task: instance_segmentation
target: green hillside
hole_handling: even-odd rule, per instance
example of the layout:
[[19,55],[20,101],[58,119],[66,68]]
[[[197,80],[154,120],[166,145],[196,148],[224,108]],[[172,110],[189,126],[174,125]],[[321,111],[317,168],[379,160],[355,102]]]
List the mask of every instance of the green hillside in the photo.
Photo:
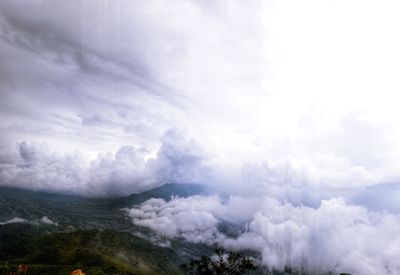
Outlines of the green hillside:
[[8,262],[11,267],[21,263],[30,266],[29,274],[68,274],[77,267],[84,270],[86,274],[182,274],[178,267],[180,263],[175,253],[170,249],[156,246],[145,240],[129,233],[119,232],[112,230],[80,230],[68,233],[55,233],[51,234],[41,233],[36,225],[14,223],[0,226],[0,258],[2,263]]
[[[29,274],[69,274],[74,268],[82,268],[86,274],[182,274],[178,266],[183,262],[177,258],[185,260],[209,249],[203,246],[191,246],[179,240],[173,240],[171,244],[172,249],[157,246],[150,241],[152,234],[148,229],[135,226],[121,208],[135,205],[152,198],[160,198],[169,199],[173,196],[179,196],[184,197],[204,192],[201,186],[195,185],[186,185],[168,184],[161,187],[139,194],[133,194],[127,197],[106,199],[93,199],[74,196],[31,191],[0,187],[0,268],[7,265],[15,270],[17,264],[28,264],[30,268]],[[47,216],[48,220],[43,221],[43,217]],[[143,238],[136,237],[139,233]],[[19,218],[18,223],[13,219]]]
[[[166,239],[157,235],[149,229],[134,225],[123,208],[128,208],[152,198],[161,198],[169,201],[173,196],[185,197],[198,194],[206,194],[206,190],[200,185],[168,184],[139,194],[133,194],[127,197],[104,199],[94,199],[0,187],[0,275],[7,271],[16,271],[18,264],[26,264],[30,267],[28,274],[36,274],[69,275],[72,270],[80,268],[88,275],[115,274],[171,274],[178,275],[183,273],[178,266],[204,255],[211,256],[214,252],[214,247],[199,243],[190,243],[180,238]],[[229,236],[236,237],[242,229],[240,224],[223,223],[218,226],[220,231]],[[298,274],[307,274],[301,271],[289,269],[281,272],[260,268],[250,274],[273,274],[277,275]],[[258,257],[258,253],[243,251],[244,255]],[[160,243],[168,244],[168,247],[161,247]]]

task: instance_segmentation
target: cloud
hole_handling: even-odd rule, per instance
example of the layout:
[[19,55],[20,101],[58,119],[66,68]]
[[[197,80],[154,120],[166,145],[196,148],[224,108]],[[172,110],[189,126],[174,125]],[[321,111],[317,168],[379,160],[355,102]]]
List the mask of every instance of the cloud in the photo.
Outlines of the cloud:
[[[238,68],[243,62],[248,68],[237,77],[254,79],[258,71],[250,69],[258,59],[252,52],[257,42],[258,19],[246,20],[237,20],[239,14],[248,16],[253,9],[240,7],[237,3],[228,4],[229,11],[225,12],[223,6],[203,3],[174,1],[169,3],[140,1],[134,4],[129,1],[107,1],[101,4],[94,1],[84,1],[77,3],[66,3],[62,1],[35,1],[29,4],[18,1],[3,1],[1,5],[0,22],[0,56],[2,60],[2,79],[0,83],[0,94],[6,100],[1,103],[1,111],[4,118],[0,124],[3,134],[1,141],[11,146],[14,141],[30,140],[47,143],[65,153],[79,147],[91,156],[103,151],[116,151],[122,145],[151,146],[154,151],[159,145],[158,140],[165,131],[171,128],[191,125],[195,117],[200,117],[209,97],[211,101],[214,88],[230,90],[235,85],[229,75],[238,74]],[[210,106],[218,113],[219,106],[211,102]],[[187,112],[192,109],[198,114],[187,116]],[[22,6],[30,13],[21,13]],[[38,15],[44,13],[45,17],[39,20]],[[221,96],[217,101],[229,99]],[[234,57],[228,66],[225,62]],[[221,37],[227,43],[219,43]],[[229,37],[237,32],[238,37]],[[41,112],[44,105],[47,112]],[[239,86],[241,81],[234,81]]]
[[[350,272],[354,274],[397,274],[400,269],[400,264],[398,257],[400,240],[397,233],[400,228],[400,216],[384,212],[376,212],[368,211],[365,207],[346,203],[342,198],[335,198],[322,201],[319,207],[295,206],[287,202],[280,202],[272,197],[256,198],[245,198],[238,196],[231,197],[226,201],[217,196],[194,196],[187,198],[176,198],[168,202],[161,199],[151,199],[137,207],[128,210],[128,214],[135,224],[147,227],[159,234],[171,238],[183,238],[187,241],[196,243],[200,242],[210,244],[217,243],[229,249],[247,249],[259,252],[262,256],[262,263],[267,266],[281,270],[285,267],[303,268],[307,271],[317,275],[329,271],[338,272]],[[239,229],[235,238],[229,236],[219,229],[219,225],[225,223],[234,223]]]
[[[141,1],[134,3],[120,1],[66,3],[62,1],[34,1],[29,4],[19,1],[2,1],[0,16],[0,57],[2,61],[0,88],[1,100],[0,144],[4,151],[11,151],[16,142],[45,143],[59,154],[59,167],[77,148],[86,163],[75,175],[63,176],[63,170],[46,164],[57,185],[73,178],[80,183],[67,183],[94,193],[118,193],[149,188],[164,181],[207,182],[240,193],[261,192],[298,203],[318,203],[319,199],[335,195],[351,197],[356,190],[399,180],[399,129],[393,90],[397,86],[396,77],[392,78],[392,61],[397,59],[396,46],[382,52],[394,55],[382,63],[376,58],[382,45],[398,45],[390,36],[380,34],[377,29],[396,30],[386,19],[397,20],[391,12],[384,16],[385,8],[363,3],[364,11],[359,13],[355,4],[325,1],[314,5],[319,12],[312,12],[313,1],[289,6],[281,3],[256,1],[244,5],[239,1],[209,3],[174,1],[168,3]],[[360,33],[359,40],[354,40],[347,30],[360,28],[350,15],[353,10],[368,27],[369,11],[382,18],[372,33],[377,39],[376,44],[364,43],[369,36]],[[7,156],[9,162],[37,163],[30,170],[37,169],[49,156],[30,155],[21,147],[22,152]],[[181,136],[165,136],[170,129],[184,129],[191,142],[181,142]],[[383,66],[357,66],[357,62],[368,59]],[[340,43],[342,35],[352,39],[348,50]],[[384,76],[374,68],[387,68],[388,73]],[[332,26],[336,15],[344,20]],[[128,150],[131,157],[116,156]],[[355,52],[355,45],[369,50]],[[63,187],[50,187],[55,190],[71,190]],[[309,18],[320,24],[311,24],[304,18]],[[352,72],[358,72],[354,78],[348,77]],[[380,90],[377,82],[386,83]],[[141,187],[130,187],[130,181]],[[9,184],[12,177],[1,183]],[[291,28],[294,19],[298,24]],[[317,40],[323,33],[324,40]],[[394,4],[391,11],[399,7]]]
[[190,182],[207,183],[211,179],[210,174],[210,168],[207,166],[208,156],[196,142],[195,140],[187,137],[176,129],[170,129],[161,137],[162,143],[155,159],[149,159],[149,168],[152,174],[156,176],[158,181],[171,182]]
[[[398,239],[394,230],[400,226],[399,216],[385,213],[370,212],[364,207],[346,204],[342,199],[332,199],[322,202],[318,208],[300,207],[295,207],[288,203],[280,203],[272,199],[266,199],[260,211],[256,213],[250,224],[250,230],[232,244],[233,245],[245,246],[247,242],[259,242],[261,237],[263,241],[262,248],[263,261],[274,267],[281,268],[287,265],[297,266],[304,265],[306,269],[317,273],[332,270],[338,272],[345,271],[354,274],[395,274],[399,269],[399,263],[396,258],[394,249],[397,245]],[[380,243],[370,243],[371,239],[380,239]]]
[[0,225],[4,225],[12,223],[27,223],[28,221],[24,219],[16,217],[14,218],[13,218],[4,222],[0,222]]
[[47,216],[43,216],[40,220],[36,220],[32,221],[27,220],[17,217],[15,217],[4,222],[0,222],[0,225],[3,225],[15,223],[27,223],[34,224],[36,225],[40,223],[44,224],[53,225],[57,225],[57,223],[53,221],[49,218]]
[[55,222],[48,217],[47,216],[43,216],[40,220],[41,223],[52,225],[58,225],[57,222]]
[[[33,189],[44,189],[59,192],[67,192],[89,196],[126,194],[143,191],[167,182],[190,183],[198,183],[210,185],[219,193],[255,195],[260,193],[283,200],[287,200],[296,205],[303,204],[311,206],[318,205],[321,199],[327,199],[337,196],[341,196],[352,202],[361,203],[376,210],[388,210],[397,212],[398,208],[395,203],[376,203],[381,196],[392,197],[391,202],[397,199],[397,184],[386,184],[399,179],[396,156],[392,154],[390,142],[384,134],[389,131],[379,129],[386,126],[372,126],[350,116],[351,128],[361,127],[374,133],[359,143],[351,143],[352,150],[341,150],[348,145],[347,129],[326,134],[319,144],[314,143],[313,150],[306,149],[303,144],[292,144],[293,148],[280,148],[279,144],[272,147],[265,145],[256,145],[252,154],[247,156],[221,163],[220,156],[208,148],[202,141],[195,138],[190,133],[175,128],[167,130],[160,138],[160,147],[155,151],[146,146],[121,146],[116,152],[101,153],[89,162],[80,151],[65,154],[53,152],[46,144],[20,142],[16,148],[2,147],[0,157],[2,168],[0,172],[2,185],[13,185]],[[368,191],[379,188],[379,196]],[[358,159],[361,155],[365,156],[359,164]]]
[[[7,186],[22,187],[37,190],[43,190],[64,192],[71,193],[69,192],[79,193],[83,192],[83,187],[81,184],[85,177],[84,172],[84,162],[78,152],[71,155],[61,155],[50,151],[46,144],[41,144],[21,142],[15,150],[5,150],[2,152],[8,152],[12,157],[12,162],[1,164],[0,174],[1,184]],[[56,181],[58,184],[54,184]]]
[[86,196],[102,196],[127,195],[136,192],[141,192],[168,182],[193,183],[207,183],[209,170],[205,157],[194,141],[175,129],[170,129],[161,137],[161,146],[155,155],[151,156],[146,148],[136,148],[132,146],[121,146],[116,153],[102,153],[89,163],[84,159],[79,151],[72,154],[61,154],[52,152],[46,144],[42,144],[23,142],[19,143],[17,147],[13,149],[6,147],[0,151],[0,185],[28,188],[29,189],[71,193]]
[[[380,237],[385,231],[384,210],[398,215],[400,167],[398,81],[400,58],[398,32],[400,6],[394,1],[377,4],[373,1],[249,1],[156,1],[79,1],[75,2],[36,0],[30,2],[5,0],[0,2],[0,116],[0,185],[78,194],[86,196],[109,196],[140,192],[167,182],[193,182],[211,184],[220,194],[250,197],[266,197],[279,201],[273,212],[281,213],[286,206],[289,210],[287,226],[300,237],[299,252],[303,253],[307,245],[314,249],[312,239],[307,239],[308,229],[313,228],[312,217],[323,211],[344,209],[352,214],[358,231],[368,227]],[[204,241],[203,236],[194,234],[198,227],[207,232],[205,239],[216,233],[215,226],[225,216],[236,221],[237,204],[213,199],[205,200],[218,210],[203,209],[194,198],[191,202],[199,218],[186,231]],[[241,240],[250,239],[254,249],[273,246],[258,226],[273,218],[249,202],[249,208],[242,213],[253,227]],[[347,243],[346,250],[355,252],[347,257],[361,270],[358,257],[368,257],[371,268],[396,267],[395,262],[383,263],[365,247],[352,247]],[[190,219],[191,214],[172,211],[172,204],[159,222],[173,235],[180,231],[174,220]],[[281,266],[293,252],[276,250],[279,255],[271,254],[270,264]],[[352,235],[340,222],[332,234],[342,241],[347,240],[341,232]],[[346,268],[346,263],[324,250],[333,261]],[[389,259],[392,252],[384,252],[380,259]],[[158,202],[157,211],[162,211],[164,202]],[[274,220],[271,230],[280,231]],[[348,203],[337,201],[336,197],[343,197]],[[300,222],[297,216],[312,218]],[[356,220],[362,215],[366,225]],[[153,221],[141,220],[150,227]]]
[[217,195],[208,197],[195,196],[184,199],[182,198],[177,198],[168,203],[164,200],[160,199],[151,199],[142,204],[140,207],[130,209],[127,214],[132,218],[134,223],[140,225],[148,227],[170,238],[178,237],[183,237],[193,242],[198,242],[211,243],[220,235],[216,227],[220,221],[227,221],[236,223],[240,223],[249,220],[257,209],[259,201],[252,199],[247,199],[240,197],[230,197],[224,204]]

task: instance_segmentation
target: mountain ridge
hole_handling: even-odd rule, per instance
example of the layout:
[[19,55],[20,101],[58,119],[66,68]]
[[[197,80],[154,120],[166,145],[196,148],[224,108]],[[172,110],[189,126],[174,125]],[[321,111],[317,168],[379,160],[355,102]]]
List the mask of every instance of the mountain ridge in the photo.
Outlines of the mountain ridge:
[[174,196],[182,197],[186,197],[203,194],[204,195],[208,193],[203,185],[195,184],[169,183],[160,186],[140,193],[134,193],[125,197],[117,199],[112,205],[115,206],[126,207],[128,206],[140,204],[151,198],[156,198],[163,199],[168,201]]
[[[0,187],[0,266],[5,263],[15,267],[19,263],[28,264],[31,268],[29,274],[68,274],[75,268],[82,267],[87,275],[94,274],[181,274],[179,267],[182,261],[179,251],[186,250],[186,246],[178,240],[173,240],[171,248],[163,247],[151,242],[153,233],[147,229],[134,225],[123,209],[134,206],[152,198],[158,198],[169,200],[174,196],[184,197],[206,193],[201,185],[168,183],[141,193],[118,198],[106,198],[96,199],[70,195],[20,189],[9,187]],[[193,253],[202,253],[205,249],[201,247],[201,251],[193,248]]]

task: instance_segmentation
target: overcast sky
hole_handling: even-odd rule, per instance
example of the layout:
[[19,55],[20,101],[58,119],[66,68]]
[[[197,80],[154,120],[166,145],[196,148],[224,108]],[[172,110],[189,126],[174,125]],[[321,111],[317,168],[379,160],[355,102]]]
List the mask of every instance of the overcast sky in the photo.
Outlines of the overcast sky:
[[1,1],[0,17],[1,169],[1,184],[77,192],[91,191],[98,194],[123,193],[142,190],[168,181],[234,185],[240,189],[244,181],[256,188],[291,182],[294,187],[306,185],[311,194],[317,189],[341,192],[383,184],[396,183],[400,176],[399,138],[400,124],[396,93],[400,87],[399,73],[400,69],[399,7],[396,1],[325,1],[250,1],[244,4],[239,1],[71,1]]
[[[207,184],[234,195],[241,195],[223,203],[218,197],[177,200],[170,203],[156,201],[129,213],[133,221],[173,237],[180,232],[191,241],[206,240],[221,219],[249,222],[249,231],[235,242],[222,235],[219,240],[227,246],[254,249],[263,254],[263,262],[279,268],[288,263],[299,265],[322,254],[328,257],[307,265],[313,271],[344,267],[356,274],[400,274],[400,264],[398,260],[399,234],[392,228],[400,228],[400,147],[400,111],[399,105],[400,77],[400,2],[387,0],[225,1],[142,0],[94,1],[0,0],[0,185],[92,196],[127,195],[169,182]],[[364,244],[375,238],[383,239],[381,243],[370,247]],[[291,232],[290,240],[300,245],[287,247],[287,232]],[[205,233],[194,237],[190,230],[197,227]],[[332,238],[348,245],[335,248]],[[244,212],[235,213],[244,204]],[[188,204],[192,212],[186,213]]]

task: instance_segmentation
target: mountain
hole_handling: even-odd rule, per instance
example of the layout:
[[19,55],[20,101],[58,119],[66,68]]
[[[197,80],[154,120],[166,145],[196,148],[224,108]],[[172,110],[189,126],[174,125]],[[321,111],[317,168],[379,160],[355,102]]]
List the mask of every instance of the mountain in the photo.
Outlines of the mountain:
[[152,198],[161,198],[167,200],[177,196],[184,197],[199,194],[206,194],[205,190],[201,185],[179,184],[170,183],[142,193],[119,198],[95,199],[76,196],[24,190],[12,188],[0,187],[0,274],[4,273],[1,268],[7,265],[12,269],[21,263],[28,264],[30,268],[29,274],[69,274],[74,268],[82,268],[86,274],[182,274],[178,266],[188,259],[212,251],[209,247],[202,245],[191,245],[181,240],[172,240],[170,248],[161,247],[151,242],[153,233],[146,228],[135,226],[122,208],[131,207]]
[[45,217],[62,227],[69,226],[79,229],[103,229],[126,230],[134,226],[121,209],[140,204],[149,199],[154,198],[161,198],[169,201],[173,197],[186,197],[198,194],[205,194],[206,192],[203,186],[192,184],[176,184],[170,183],[142,193],[130,195],[126,197],[94,199],[76,196],[24,190],[20,189],[4,187],[0,187],[0,224],[17,217],[32,222],[40,222]]
[[88,274],[182,274],[178,267],[181,263],[174,252],[170,249],[157,246],[143,239],[128,233],[111,230],[89,230],[64,233],[43,234],[38,232],[35,226],[28,224],[7,224],[0,227],[0,258],[11,263],[10,265],[27,264],[30,270],[29,274],[69,274],[73,269],[80,268]]
[[184,184],[169,183],[142,193],[136,194],[132,194],[126,197],[115,200],[111,205],[121,207],[131,207],[129,206],[140,204],[151,198],[158,198],[163,199],[168,201],[173,197],[186,197],[203,194],[207,194],[206,188],[204,186],[196,184]]
[[[190,184],[175,184],[169,183],[142,193],[134,194],[124,197],[95,199],[76,196],[24,190],[12,188],[0,187],[0,274],[16,270],[19,264],[27,264],[29,268],[29,275],[36,274],[69,275],[73,269],[82,269],[87,275],[118,274],[143,274],[178,275],[182,274],[179,266],[203,255],[211,256],[214,251],[214,247],[199,243],[190,243],[178,238],[168,240],[168,247],[159,246],[165,240],[150,230],[133,224],[124,208],[128,208],[142,203],[149,199],[158,198],[170,200],[174,197],[185,197],[202,194],[209,194],[208,190],[202,186]],[[234,238],[238,235],[240,228],[238,224],[221,223],[218,228],[223,233]],[[260,268],[251,275],[262,274],[301,274],[295,270],[281,272]],[[248,255],[259,257],[257,253],[242,251]]]

